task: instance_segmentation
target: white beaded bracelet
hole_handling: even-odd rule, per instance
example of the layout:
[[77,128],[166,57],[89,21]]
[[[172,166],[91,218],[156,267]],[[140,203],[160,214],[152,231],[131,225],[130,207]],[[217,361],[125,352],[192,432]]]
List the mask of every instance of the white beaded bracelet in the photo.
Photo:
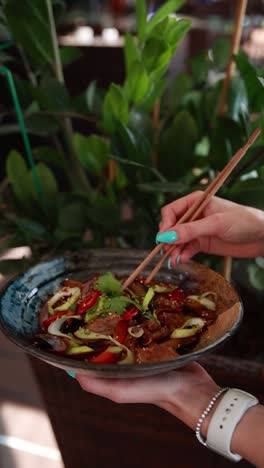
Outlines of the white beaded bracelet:
[[199,441],[202,445],[207,446],[206,440],[201,436],[201,428],[204,421],[207,416],[221,395],[229,389],[230,388],[226,387],[219,390],[216,394],[211,400],[207,407],[202,414],[199,419],[196,428],[196,436]]

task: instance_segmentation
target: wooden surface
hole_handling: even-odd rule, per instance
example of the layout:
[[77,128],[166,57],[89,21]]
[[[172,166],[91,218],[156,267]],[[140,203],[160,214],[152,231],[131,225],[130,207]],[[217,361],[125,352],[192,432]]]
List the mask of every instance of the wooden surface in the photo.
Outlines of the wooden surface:
[[[94,468],[134,468],[138,466],[145,468],[157,468],[169,466],[179,466],[180,468],[207,467],[222,468],[234,466],[232,463],[202,447],[196,440],[193,432],[169,414],[151,405],[120,405],[99,397],[84,392],[75,380],[70,378],[63,371],[58,370],[32,358],[31,362],[39,382],[49,415],[63,458],[66,468],[81,468],[85,467]],[[237,362],[229,358],[211,357],[203,361],[203,365],[207,363],[207,367],[220,385],[225,385],[242,388],[256,395],[264,402],[264,373],[261,366],[241,361],[239,367]],[[240,468],[253,466],[244,461],[239,464]]]

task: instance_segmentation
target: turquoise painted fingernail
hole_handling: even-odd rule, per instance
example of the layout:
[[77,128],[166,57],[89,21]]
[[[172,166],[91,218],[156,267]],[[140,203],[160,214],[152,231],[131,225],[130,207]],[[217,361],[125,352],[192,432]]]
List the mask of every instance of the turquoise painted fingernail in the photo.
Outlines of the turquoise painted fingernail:
[[156,241],[162,243],[170,243],[174,242],[178,240],[178,236],[176,232],[177,231],[170,230],[162,233],[158,233],[156,237]]
[[169,271],[171,268],[171,259],[170,256],[167,262],[167,264]]
[[176,262],[179,263],[180,263],[181,257],[181,255],[178,255],[176,259]]
[[76,378],[76,375],[74,371],[67,371],[69,370],[66,371],[69,376],[73,378]]
[[162,248],[161,250],[160,248],[160,256],[163,256],[163,252],[164,253]]

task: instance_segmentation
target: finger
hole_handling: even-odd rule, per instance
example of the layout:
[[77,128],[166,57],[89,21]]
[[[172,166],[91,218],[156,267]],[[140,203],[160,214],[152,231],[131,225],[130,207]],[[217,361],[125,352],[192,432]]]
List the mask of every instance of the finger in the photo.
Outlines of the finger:
[[101,379],[89,377],[80,374],[76,376],[76,378],[84,390],[109,399],[117,403],[154,403],[158,401],[162,401],[168,398],[167,391],[169,387],[166,382],[168,381],[170,374],[164,374],[162,380],[158,377],[140,378],[131,380],[123,379]]
[[179,218],[188,210],[199,197],[201,197],[202,191],[196,191],[169,204],[164,206],[161,210],[161,221],[159,227],[160,231],[162,232],[168,229],[176,223]]
[[177,247],[173,250],[173,251],[170,257],[171,259],[171,263],[170,261],[171,267],[175,267],[180,263],[181,259],[181,248]]
[[[184,246],[181,252],[181,256],[180,261],[181,263],[185,263],[198,253],[200,252],[204,252],[205,250],[203,246],[200,239],[197,239],[185,245]],[[209,238],[207,238],[203,240],[203,244],[209,243]]]
[[188,223],[180,224],[173,226],[169,230],[164,233],[159,234],[158,239],[159,242],[165,242],[171,244],[176,243],[176,245],[189,243],[195,239],[202,237],[209,236],[216,236],[220,239],[225,231],[226,225],[226,217],[218,213],[202,219]]

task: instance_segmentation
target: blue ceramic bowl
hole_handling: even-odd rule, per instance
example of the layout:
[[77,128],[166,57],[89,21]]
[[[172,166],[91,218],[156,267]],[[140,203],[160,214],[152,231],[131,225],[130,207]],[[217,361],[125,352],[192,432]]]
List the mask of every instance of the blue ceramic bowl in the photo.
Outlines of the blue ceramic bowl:
[[[125,277],[129,275],[142,260],[146,256],[146,252],[137,250],[99,249],[92,251],[87,251],[50,260],[34,267],[12,281],[2,292],[0,298],[0,326],[3,332],[9,339],[26,352],[50,364],[66,370],[72,370],[78,373],[84,373],[104,377],[113,377],[124,378],[139,377],[157,374],[181,367],[205,354],[213,351],[216,347],[225,342],[237,329],[241,322],[243,313],[240,299],[233,288],[223,277],[202,265],[192,262],[169,271],[164,268],[157,274],[157,279],[174,283],[186,290],[199,292],[214,291],[218,294],[218,300],[217,309],[219,313],[217,320],[203,335],[197,347],[190,353],[179,357],[175,360],[145,364],[121,365],[115,364],[107,365],[87,363],[52,354],[47,351],[39,350],[31,344],[31,339],[38,330],[38,317],[41,306],[47,299],[49,295],[55,292],[65,278],[73,278],[83,280],[87,280],[97,273],[103,273],[111,271]],[[145,270],[146,275],[151,269],[152,264]]]

